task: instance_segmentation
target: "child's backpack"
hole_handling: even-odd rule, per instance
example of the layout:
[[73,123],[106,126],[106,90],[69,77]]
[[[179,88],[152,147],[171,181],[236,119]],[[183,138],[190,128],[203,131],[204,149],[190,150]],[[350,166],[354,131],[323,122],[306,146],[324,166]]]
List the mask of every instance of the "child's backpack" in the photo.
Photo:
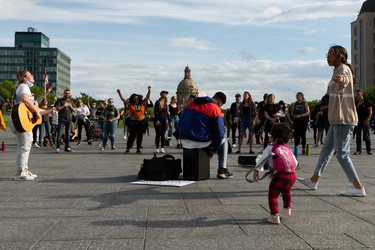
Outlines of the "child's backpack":
[[295,167],[296,167],[291,149],[285,144],[274,144],[273,147],[272,152],[274,155],[272,156],[273,162],[273,169],[278,172],[285,172],[290,173],[294,172]]

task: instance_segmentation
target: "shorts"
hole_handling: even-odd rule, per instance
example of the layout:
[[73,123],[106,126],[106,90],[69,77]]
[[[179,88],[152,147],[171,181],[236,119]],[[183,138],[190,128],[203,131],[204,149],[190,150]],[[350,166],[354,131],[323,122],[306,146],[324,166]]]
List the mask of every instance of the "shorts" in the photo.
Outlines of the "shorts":
[[248,129],[250,133],[253,133],[254,132],[253,121],[250,117],[251,116],[243,116],[245,117],[241,117],[240,130],[240,132],[246,132],[246,129]]

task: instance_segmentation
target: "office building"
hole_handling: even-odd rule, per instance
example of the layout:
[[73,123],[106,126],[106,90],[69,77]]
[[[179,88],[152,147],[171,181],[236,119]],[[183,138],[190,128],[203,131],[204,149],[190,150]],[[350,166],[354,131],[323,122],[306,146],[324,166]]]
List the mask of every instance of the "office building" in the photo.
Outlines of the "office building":
[[363,4],[357,18],[357,20],[351,23],[351,62],[357,81],[357,89],[360,88],[362,89],[375,86],[375,17],[375,0],[366,0]]
[[26,32],[15,32],[15,40],[14,47],[0,47],[0,82],[7,80],[16,81],[16,73],[20,70],[27,69],[34,75],[35,83],[38,87],[45,87],[45,74],[48,74],[48,81],[54,88],[52,93],[60,97],[63,95],[63,91],[67,88],[70,88],[70,68],[71,58],[57,48],[50,48],[49,39],[47,36],[33,28],[29,27]]

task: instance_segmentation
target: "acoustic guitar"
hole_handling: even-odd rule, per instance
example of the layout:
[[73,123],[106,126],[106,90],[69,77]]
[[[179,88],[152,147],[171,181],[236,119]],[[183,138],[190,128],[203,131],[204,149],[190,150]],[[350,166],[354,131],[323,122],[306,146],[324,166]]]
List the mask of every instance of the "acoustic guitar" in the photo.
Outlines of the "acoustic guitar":
[[[11,117],[15,128],[19,133],[27,132],[31,131],[35,125],[43,123],[41,118],[38,119],[34,118],[33,114],[23,102],[20,103],[12,106]],[[39,113],[39,108],[38,106],[34,104],[34,106],[38,111]]]

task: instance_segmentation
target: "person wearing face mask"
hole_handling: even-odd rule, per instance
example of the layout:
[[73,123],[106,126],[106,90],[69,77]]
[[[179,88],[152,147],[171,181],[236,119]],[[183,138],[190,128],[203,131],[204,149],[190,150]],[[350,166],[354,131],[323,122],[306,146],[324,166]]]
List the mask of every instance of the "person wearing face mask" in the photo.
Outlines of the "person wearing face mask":
[[[29,157],[32,144],[32,138],[33,136],[32,131],[23,132],[19,132],[16,130],[14,130],[18,146],[17,152],[16,165],[16,171],[15,180],[33,180],[38,177],[29,171],[28,164]],[[31,93],[30,89],[34,84],[34,76],[30,72],[26,70],[22,70],[17,73],[17,80],[19,84],[16,90],[14,100],[15,104],[24,103],[31,113],[33,113],[33,118],[40,119],[42,115],[51,113],[53,109],[39,111],[34,105],[34,98]]]
[[117,89],[120,98],[124,103],[126,105],[130,115],[128,127],[129,129],[129,136],[127,142],[127,147],[125,153],[126,154],[128,153],[134,142],[136,139],[137,153],[141,153],[141,148],[143,137],[143,135],[146,130],[146,118],[145,114],[148,103],[150,98],[151,92],[151,86],[148,86],[148,91],[145,98],[143,100],[141,95],[133,93],[128,100],[125,99],[119,89]]
[[117,150],[115,146],[115,136],[117,128],[117,121],[120,117],[119,111],[115,108],[114,104],[114,100],[111,98],[109,98],[107,107],[103,110],[102,116],[104,120],[104,126],[103,141],[101,150],[105,150],[105,146],[107,145],[107,139],[110,138],[111,145],[111,149],[113,150]]

